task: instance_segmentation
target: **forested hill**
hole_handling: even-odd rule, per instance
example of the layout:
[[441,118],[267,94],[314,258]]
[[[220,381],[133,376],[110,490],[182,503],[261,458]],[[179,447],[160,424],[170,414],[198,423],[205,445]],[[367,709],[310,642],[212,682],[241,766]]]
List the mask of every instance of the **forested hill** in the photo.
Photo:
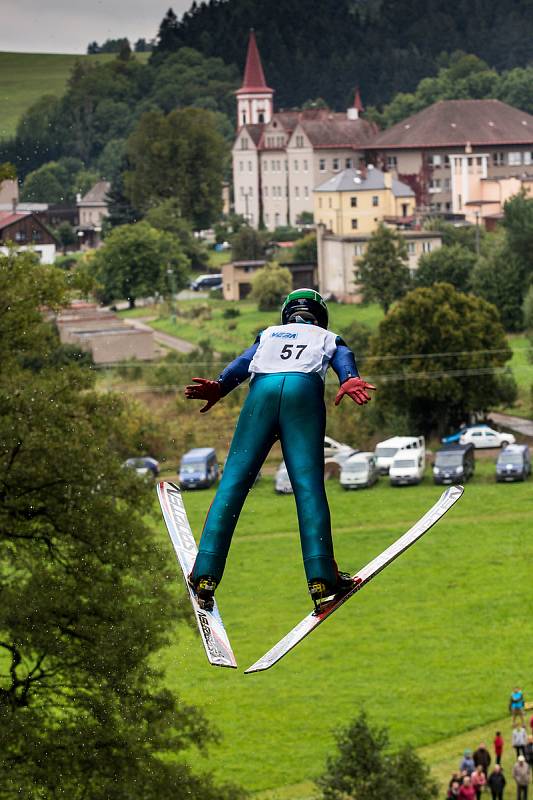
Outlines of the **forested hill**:
[[343,108],[353,96],[354,85],[359,84],[365,104],[387,103],[399,91],[411,91],[422,78],[434,74],[443,63],[442,54],[460,50],[478,55],[500,71],[526,65],[533,57],[533,3],[525,0],[455,0],[365,0],[279,0],[275,4],[258,0],[210,0],[206,3],[194,4],[179,22],[169,11],[161,26],[159,48],[153,56],[156,60],[162,52],[186,45],[243,68],[249,28],[255,28],[268,84],[276,90],[277,108],[298,105],[311,98],[323,97],[333,108]]

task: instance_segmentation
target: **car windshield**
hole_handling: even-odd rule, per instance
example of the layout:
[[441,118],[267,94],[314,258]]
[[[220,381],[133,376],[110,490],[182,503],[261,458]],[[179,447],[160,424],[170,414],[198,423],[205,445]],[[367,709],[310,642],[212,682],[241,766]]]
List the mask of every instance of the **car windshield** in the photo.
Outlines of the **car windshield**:
[[441,467],[453,467],[462,465],[463,461],[462,453],[456,452],[458,453],[437,453],[436,456],[435,465]]
[[498,464],[501,465],[511,464],[512,465],[521,465],[523,462],[523,456],[519,453],[510,453],[508,454],[501,454],[498,459]]
[[347,463],[345,466],[345,470],[348,472],[358,473],[359,472],[366,472],[368,469],[368,464],[365,462],[358,461],[360,462]]
[[205,471],[205,464],[202,462],[189,462],[181,465],[181,474],[191,474]]
[[393,468],[406,468],[415,467],[416,465],[416,461],[412,459],[401,459],[403,460],[398,460],[394,462],[393,466],[395,467]]
[[381,447],[376,448],[376,455],[379,459],[380,457],[387,458],[391,458],[395,455],[399,448]]

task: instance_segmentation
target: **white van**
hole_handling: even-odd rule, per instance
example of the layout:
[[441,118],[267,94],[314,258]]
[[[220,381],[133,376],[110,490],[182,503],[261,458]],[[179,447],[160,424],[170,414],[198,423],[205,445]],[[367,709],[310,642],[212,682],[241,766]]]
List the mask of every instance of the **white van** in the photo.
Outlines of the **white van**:
[[370,487],[377,481],[379,474],[374,453],[370,452],[360,452],[351,456],[343,462],[340,475],[340,485],[346,489],[353,489]]
[[381,474],[387,474],[393,459],[399,450],[407,449],[410,450],[416,449],[425,451],[425,441],[423,436],[396,436],[380,442],[376,445],[375,454],[378,468]]
[[392,460],[389,471],[389,476],[390,482],[393,486],[418,484],[422,481],[424,474],[426,462],[425,455],[425,449],[418,449],[402,448],[396,454]]

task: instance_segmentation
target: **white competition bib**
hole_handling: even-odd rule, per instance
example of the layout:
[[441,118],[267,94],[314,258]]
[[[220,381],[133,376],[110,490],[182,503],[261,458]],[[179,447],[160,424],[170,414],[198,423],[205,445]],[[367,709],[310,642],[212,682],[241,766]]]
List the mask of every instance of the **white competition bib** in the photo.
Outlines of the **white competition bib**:
[[286,372],[318,373],[324,379],[330,360],[336,349],[336,334],[314,325],[301,323],[291,323],[286,325],[271,326],[261,333],[259,346],[250,364],[249,373],[256,374]]

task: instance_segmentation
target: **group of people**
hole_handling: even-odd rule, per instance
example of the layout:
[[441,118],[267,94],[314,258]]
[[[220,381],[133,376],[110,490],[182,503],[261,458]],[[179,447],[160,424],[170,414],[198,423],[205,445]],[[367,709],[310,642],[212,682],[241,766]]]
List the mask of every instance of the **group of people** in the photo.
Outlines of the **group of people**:
[[[447,800],[480,800],[483,793],[490,791],[493,800],[503,800],[504,792],[507,782],[501,763],[504,746],[504,741],[500,731],[496,731],[493,742],[494,758],[493,768],[489,771],[493,759],[485,744],[481,743],[475,751],[465,750],[458,771],[453,774],[448,784]],[[527,800],[533,767],[533,715],[529,721],[531,736],[527,733],[525,719],[525,701],[523,693],[519,687],[515,687],[509,702],[509,710],[512,716],[513,728],[511,742],[516,754],[516,760],[512,769],[512,778],[515,784],[517,800]]]

